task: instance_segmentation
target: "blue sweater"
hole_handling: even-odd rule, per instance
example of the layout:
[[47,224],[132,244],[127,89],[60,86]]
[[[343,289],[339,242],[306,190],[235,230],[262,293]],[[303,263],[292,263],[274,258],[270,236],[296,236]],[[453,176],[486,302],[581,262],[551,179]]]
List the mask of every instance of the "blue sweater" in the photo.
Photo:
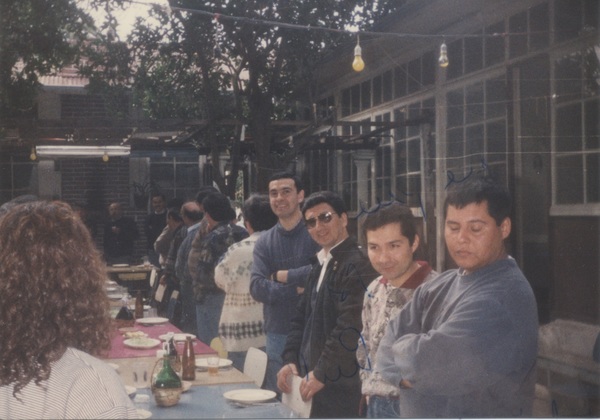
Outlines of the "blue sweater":
[[[295,312],[299,299],[296,287],[303,287],[311,269],[310,258],[316,254],[320,248],[318,244],[312,240],[303,222],[299,222],[292,230],[286,231],[279,222],[273,227],[263,233],[257,241],[253,253],[253,263],[250,290],[252,297],[263,304],[265,332],[279,334],[287,334],[290,329],[290,321]],[[280,284],[269,279],[273,272],[280,270],[288,270],[287,284]]]
[[465,276],[457,270],[450,270],[417,288],[412,299],[390,323],[377,352],[376,370],[390,383],[399,384],[402,378],[412,383],[413,389],[400,389],[401,416],[406,417],[530,417],[534,392],[538,326],[536,302],[530,286],[513,259],[502,259]]

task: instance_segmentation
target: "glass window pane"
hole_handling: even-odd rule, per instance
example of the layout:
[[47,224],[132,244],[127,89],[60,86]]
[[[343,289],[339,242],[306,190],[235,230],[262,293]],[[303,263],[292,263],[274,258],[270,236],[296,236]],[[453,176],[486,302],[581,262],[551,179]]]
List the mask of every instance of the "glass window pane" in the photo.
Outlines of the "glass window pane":
[[452,158],[463,157],[463,130],[461,126],[460,128],[449,130],[447,132],[447,142],[448,140],[447,149],[447,157]]
[[371,85],[370,80],[366,81],[361,84],[361,98],[362,110],[369,109],[371,106]]
[[[398,140],[405,138],[406,134],[406,127],[402,126],[395,129],[395,138]],[[394,118],[395,122],[404,122],[405,118],[405,114],[400,109],[396,109],[395,111],[394,109]]]
[[447,68],[447,78],[450,80],[459,77],[463,75],[463,49],[462,38],[457,40],[449,43],[447,43],[448,56],[449,60],[449,64]]
[[466,123],[472,123],[482,121],[484,117],[484,104],[483,83],[478,83],[467,87],[465,91],[465,102],[466,108],[465,117]]
[[504,60],[504,37],[499,35],[505,32],[503,22],[499,22],[486,28],[485,27],[485,32],[488,36],[484,39],[485,47],[485,66],[489,66],[500,63]]
[[599,99],[584,103],[585,113],[585,147],[587,150],[600,148],[600,114]]
[[550,14],[548,8],[548,3],[544,2],[534,7],[530,11],[530,49],[533,51],[539,50],[545,48],[549,45],[549,18]]
[[437,62],[438,58],[433,51],[428,51],[423,55],[422,60],[422,83],[423,87],[432,86],[435,82],[435,74],[437,66]]
[[421,177],[418,175],[408,176],[408,189],[407,204],[412,207],[421,207],[421,196],[420,198],[421,190]]
[[4,164],[0,164],[0,189],[3,190],[8,190],[9,192],[9,197],[10,195],[10,191],[12,186],[12,182],[11,167],[10,163],[2,163]]
[[341,110],[342,116],[346,116],[350,115],[351,111],[351,102],[350,89],[346,89],[342,91],[342,102],[341,106],[342,108]]
[[506,160],[506,147],[507,143],[506,136],[506,129],[504,121],[499,121],[497,122],[489,123],[487,126],[487,149],[486,158],[487,162],[502,162]]
[[583,202],[583,163],[581,154],[576,156],[556,157],[556,170],[557,178],[556,193],[557,195],[556,200],[557,204],[574,204]]
[[150,165],[150,176],[153,183],[157,186],[160,191],[171,191],[175,188],[175,183],[172,164],[154,164],[154,163]]
[[486,81],[486,118],[504,117],[506,113],[506,103],[507,99],[506,84],[504,77],[498,78]]
[[485,161],[484,154],[484,134],[483,125],[477,125],[475,126],[467,127],[466,132],[466,152],[468,157],[467,162],[472,165],[478,165]]
[[400,98],[406,95],[407,90],[406,81],[407,76],[406,65],[401,65],[403,66],[396,67],[394,73],[394,78],[395,98]]
[[511,58],[523,55],[527,53],[527,12],[525,11],[513,16],[509,18],[509,30],[511,34],[509,38],[509,55]]
[[481,32],[474,34],[479,36],[469,38],[465,38],[465,74],[479,70],[483,68],[483,39],[481,36]]
[[406,173],[408,164],[407,159],[408,159],[406,141],[398,141],[395,148],[396,150],[396,174],[402,174]]
[[557,102],[563,102],[581,97],[581,80],[582,76],[580,55],[576,54],[563,57],[555,62],[555,68],[556,88]]
[[360,111],[360,86],[356,85],[351,88],[351,112],[352,114],[356,113]]
[[560,42],[575,38],[577,37],[579,32],[582,27],[582,3],[578,0],[555,0],[555,13],[554,17],[555,37],[556,42]]
[[383,101],[386,102],[392,100],[393,92],[392,79],[393,79],[392,75],[392,71],[388,71],[383,74],[383,81],[382,79],[383,87]]
[[594,154],[589,154],[586,158],[586,168],[587,200],[588,203],[595,203],[600,202],[600,153],[596,153]]
[[581,115],[581,104],[575,104],[568,106],[560,107],[556,113],[556,151],[561,152],[574,151],[578,151],[582,150],[582,138]]
[[447,123],[448,127],[455,127],[463,125],[463,93],[462,88],[458,90],[450,91],[447,95]]
[[418,91],[421,87],[421,62],[419,58],[408,63],[408,94],[413,93]]
[[[408,115],[408,120],[414,120],[420,118],[421,114],[421,107],[420,103],[416,103],[409,105],[408,110],[409,114]],[[416,125],[412,124],[413,125],[408,126],[407,131],[409,137],[416,136],[420,136],[420,125]]]
[[32,181],[33,164],[13,164],[13,184],[15,189],[28,189],[32,185]]
[[420,171],[421,165],[420,144],[420,140],[412,140],[408,142],[408,156],[409,154],[408,163],[408,172],[415,172]]
[[373,85],[372,100],[373,106],[376,106],[382,103],[382,76],[378,76],[373,79]]

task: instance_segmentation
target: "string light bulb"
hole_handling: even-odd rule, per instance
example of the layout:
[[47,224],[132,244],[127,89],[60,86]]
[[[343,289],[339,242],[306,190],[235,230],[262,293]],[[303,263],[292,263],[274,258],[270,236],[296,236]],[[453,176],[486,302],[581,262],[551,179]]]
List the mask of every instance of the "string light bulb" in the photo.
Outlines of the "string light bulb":
[[447,67],[449,63],[447,51],[447,46],[445,42],[445,41],[441,43],[440,50],[440,55],[438,61],[440,67],[445,68]]
[[109,156],[106,150],[105,150],[103,155],[102,157],[102,161],[106,163],[107,162],[109,161]]
[[35,152],[35,148],[36,147],[32,146],[30,156],[29,155],[30,160],[34,161],[37,159],[36,150]]
[[357,38],[357,43],[354,50],[354,60],[352,64],[352,68],[357,72],[361,72],[364,68],[365,64],[362,58],[362,49],[360,46],[360,40],[358,35]]

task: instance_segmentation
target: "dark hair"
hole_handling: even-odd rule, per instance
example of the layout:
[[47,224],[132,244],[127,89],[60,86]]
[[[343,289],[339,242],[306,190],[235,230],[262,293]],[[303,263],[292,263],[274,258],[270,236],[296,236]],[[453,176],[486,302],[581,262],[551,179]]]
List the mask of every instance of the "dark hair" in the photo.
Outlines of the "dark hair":
[[167,218],[170,218],[176,221],[181,222],[183,221],[180,211],[180,208],[169,208],[167,211]]
[[274,226],[278,222],[278,217],[274,214],[270,205],[269,197],[266,195],[253,194],[244,203],[242,211],[245,221],[247,221],[254,231],[262,231],[267,230]]
[[151,195],[151,198],[159,197],[164,201],[166,201],[166,198],[164,194],[157,192],[156,192]]
[[326,203],[330,205],[337,214],[341,216],[343,213],[347,213],[346,206],[342,198],[337,194],[333,192],[329,191],[322,191],[311,194],[304,202],[302,209],[302,213],[304,217],[306,211],[315,206],[322,203]]
[[[189,201],[185,203],[184,203],[181,208],[181,213],[182,217],[184,216],[192,221],[196,222],[201,220],[203,216],[203,214],[197,206],[198,202],[197,204],[195,201]],[[196,205],[191,208],[187,208],[190,206],[185,206],[191,203],[195,204]]]
[[3,335],[0,355],[0,386],[14,384],[13,396],[33,380],[38,384],[48,379],[51,373],[52,364],[61,358],[69,346],[98,356],[110,348],[111,320],[109,316],[109,302],[104,288],[107,276],[105,266],[86,226],[68,204],[62,202],[36,201],[16,206],[0,220],[0,329]]
[[209,214],[212,219],[218,222],[234,220],[236,218],[236,214],[231,205],[229,198],[221,193],[217,192],[208,194],[203,200],[202,203],[205,213]]
[[167,201],[166,206],[168,208],[176,208],[179,212],[179,210],[182,206],[184,204],[184,200],[180,198],[176,197],[173,198]]
[[294,182],[297,192],[299,192],[303,190],[303,185],[301,179],[297,176],[289,172],[277,172],[272,175],[269,179],[269,183],[273,181],[279,180],[282,179],[292,179]]
[[473,203],[479,204],[485,201],[488,205],[488,212],[492,218],[494,218],[498,226],[510,215],[512,203],[511,197],[506,188],[490,176],[476,175],[472,175],[462,182],[455,182],[449,187],[446,199],[444,205],[444,219],[447,215],[447,210],[450,205],[459,209]]
[[205,187],[201,187],[196,195],[195,199],[198,204],[202,205],[205,197],[212,193],[219,193],[219,192],[215,187],[211,186],[203,186]]
[[395,201],[388,203],[375,205],[367,212],[363,219],[362,230],[365,240],[366,238],[366,232],[376,230],[386,225],[395,223],[399,224],[402,235],[408,239],[411,246],[413,245],[417,232],[416,220],[410,208]]

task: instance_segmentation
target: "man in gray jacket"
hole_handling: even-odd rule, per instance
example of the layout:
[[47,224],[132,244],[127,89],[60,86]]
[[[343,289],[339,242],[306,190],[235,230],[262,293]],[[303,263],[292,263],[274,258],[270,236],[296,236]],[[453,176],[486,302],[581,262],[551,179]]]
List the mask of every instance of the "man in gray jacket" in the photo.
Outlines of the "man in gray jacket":
[[400,414],[406,417],[531,417],[534,387],[538,324],[536,303],[531,287],[514,260],[507,253],[503,242],[511,232],[510,206],[511,202],[508,192],[489,178],[472,175],[467,180],[451,185],[445,204],[445,238],[449,253],[459,268],[450,270],[417,288],[412,299],[390,323],[378,349],[376,368],[388,382],[400,385]]

